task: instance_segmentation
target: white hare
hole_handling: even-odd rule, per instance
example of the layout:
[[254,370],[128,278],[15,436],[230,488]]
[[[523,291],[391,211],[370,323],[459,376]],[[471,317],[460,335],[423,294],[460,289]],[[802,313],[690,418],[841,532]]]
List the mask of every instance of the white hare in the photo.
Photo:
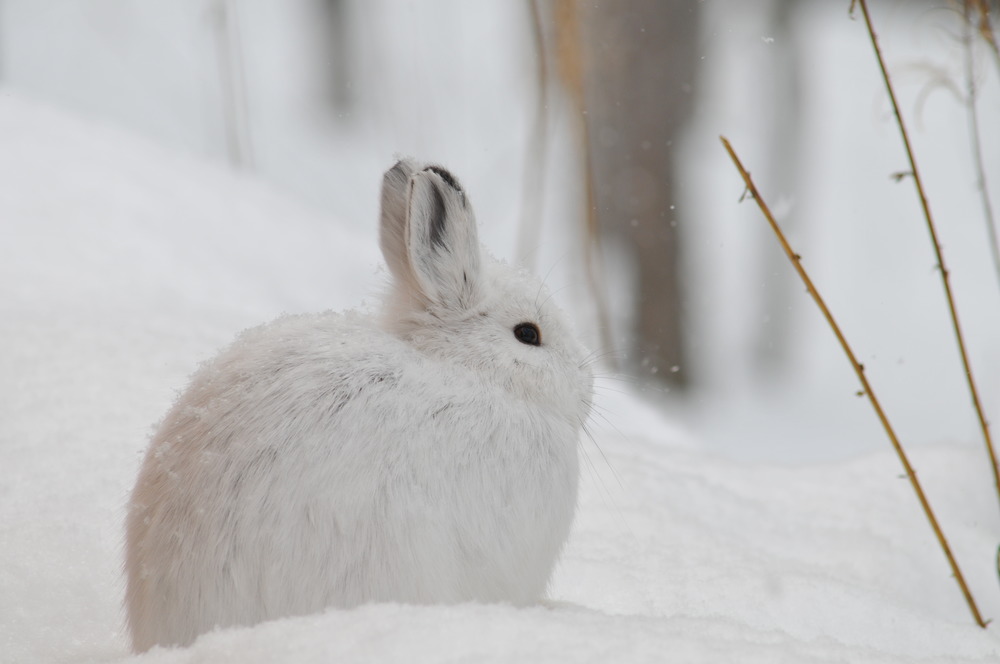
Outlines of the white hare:
[[582,349],[537,279],[481,253],[473,212],[465,193],[447,170],[403,160],[385,174],[382,187],[381,248],[394,280],[380,318],[354,312],[288,316],[248,331],[197,372],[152,439],[130,500],[126,536],[127,616],[134,650],[188,644],[208,630],[370,602],[449,603],[472,601],[529,604],[541,599],[574,517],[578,477],[577,439],[591,406],[592,376]]

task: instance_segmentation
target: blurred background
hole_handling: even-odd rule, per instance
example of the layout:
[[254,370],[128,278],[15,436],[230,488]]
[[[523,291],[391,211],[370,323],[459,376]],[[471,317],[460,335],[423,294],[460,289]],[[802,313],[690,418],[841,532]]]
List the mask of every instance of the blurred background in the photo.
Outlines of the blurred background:
[[[484,242],[497,255],[543,274],[590,344],[606,357],[609,390],[635,391],[698,442],[734,458],[792,463],[843,458],[886,447],[885,439],[844,358],[751,200],[740,203],[743,184],[717,139],[722,133],[732,141],[851,341],[905,443],[980,442],[929,240],[910,179],[892,178],[908,166],[860,13],[851,17],[848,0],[432,0],[72,0],[0,0],[0,94],[19,94],[197,156],[260,181],[375,242],[380,173],[402,154],[442,163],[458,174],[475,202]],[[987,193],[1000,209],[1000,54],[965,11],[1000,22],[998,2],[873,0],[872,10],[935,214],[987,413],[1000,418],[1000,277],[985,216],[970,128],[973,89]],[[628,431],[628,413],[610,410],[606,425]]]

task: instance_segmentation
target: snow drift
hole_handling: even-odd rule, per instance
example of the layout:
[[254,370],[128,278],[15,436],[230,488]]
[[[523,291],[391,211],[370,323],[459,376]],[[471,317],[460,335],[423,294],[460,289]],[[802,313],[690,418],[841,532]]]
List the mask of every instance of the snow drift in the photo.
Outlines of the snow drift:
[[[0,594],[0,662],[324,662],[328,661],[747,662],[984,662],[1000,657],[996,628],[975,628],[896,460],[888,452],[839,463],[790,468],[732,463],[702,451],[695,435],[682,432],[614,384],[599,390],[600,416],[591,424],[596,440],[582,442],[584,474],[577,520],[545,606],[529,609],[475,605],[436,607],[377,605],[211,633],[188,648],[129,655],[122,620],[121,542],[124,507],[152,424],[162,416],[194,367],[241,329],[286,312],[352,307],[381,284],[373,218],[368,233],[359,234],[297,206],[259,183],[0,91]],[[994,561],[1000,522],[983,451],[972,445],[914,449],[913,460],[986,617],[1000,617],[1000,593]]]

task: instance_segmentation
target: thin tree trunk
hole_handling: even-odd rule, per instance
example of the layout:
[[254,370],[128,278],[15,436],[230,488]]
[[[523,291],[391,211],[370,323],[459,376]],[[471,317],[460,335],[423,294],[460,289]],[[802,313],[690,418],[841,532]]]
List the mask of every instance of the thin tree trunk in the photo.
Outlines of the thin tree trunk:
[[691,112],[697,59],[698,17],[697,2],[664,2],[660,0],[603,0],[579,4],[583,35],[585,99],[597,216],[603,237],[622,243],[635,259],[638,293],[629,357],[631,367],[642,375],[651,375],[678,386],[686,384],[683,290],[680,237],[683,211],[679,205],[676,146]]

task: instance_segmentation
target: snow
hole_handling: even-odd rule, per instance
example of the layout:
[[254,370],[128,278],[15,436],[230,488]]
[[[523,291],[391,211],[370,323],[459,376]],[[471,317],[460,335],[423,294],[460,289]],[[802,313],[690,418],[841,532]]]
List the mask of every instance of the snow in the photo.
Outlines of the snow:
[[[375,223],[347,225],[300,207],[263,184],[121,132],[68,116],[8,91],[0,90],[0,361],[0,662],[324,662],[328,661],[627,662],[984,662],[1000,657],[997,630],[975,628],[895,458],[888,452],[792,468],[719,459],[699,439],[615,381],[603,381],[586,454],[578,517],[545,606],[527,609],[471,605],[440,607],[377,605],[211,633],[188,648],[129,655],[122,619],[121,549],[124,508],[149,432],[197,364],[241,329],[283,313],[349,307],[376,293],[385,279],[376,250]],[[1000,522],[982,451],[970,445],[931,445],[913,450],[914,461],[985,616],[1000,616],[994,559]],[[769,416],[784,417],[777,404]]]

